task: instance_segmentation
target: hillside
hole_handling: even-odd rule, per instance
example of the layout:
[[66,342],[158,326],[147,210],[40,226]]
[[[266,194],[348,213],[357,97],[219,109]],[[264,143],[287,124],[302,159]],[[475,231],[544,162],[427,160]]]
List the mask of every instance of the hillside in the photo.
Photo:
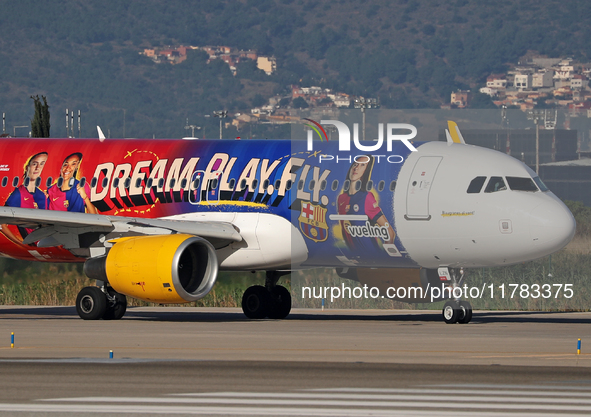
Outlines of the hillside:
[[[149,0],[116,1],[65,0],[59,3],[34,0],[14,2],[3,0],[0,4],[0,111],[7,113],[7,128],[29,124],[33,111],[31,95],[47,95],[52,113],[52,136],[65,136],[64,108],[81,110],[83,115],[83,136],[96,136],[95,125],[114,136],[149,137],[178,137],[186,135],[185,121],[205,127],[205,136],[217,137],[218,120],[203,117],[223,108],[235,111],[247,111],[257,97],[286,93],[290,84],[323,86],[350,94],[378,97],[385,108],[437,107],[448,98],[452,89],[474,87],[492,73],[501,71],[530,51],[551,56],[568,55],[583,60],[591,58],[591,3],[584,0],[561,2],[556,0],[486,1],[447,0],[351,1],[256,0],[234,1],[203,0],[196,2]],[[138,54],[145,48],[180,44],[189,45],[224,45],[257,51],[277,58],[277,72],[269,76],[247,64],[239,64],[236,77],[221,61],[206,64],[206,54],[193,50],[185,62],[177,65],[157,64]],[[289,136],[288,129],[270,131],[264,126],[254,125],[246,136]],[[232,130],[227,136],[242,134]]]

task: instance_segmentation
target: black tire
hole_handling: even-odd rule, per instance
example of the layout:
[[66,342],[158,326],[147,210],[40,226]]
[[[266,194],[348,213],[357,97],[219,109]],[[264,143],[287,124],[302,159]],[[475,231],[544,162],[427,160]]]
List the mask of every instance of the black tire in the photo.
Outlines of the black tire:
[[125,314],[127,306],[126,296],[122,294],[118,293],[111,289],[109,289],[109,295],[115,298],[115,302],[112,306],[108,303],[106,311],[102,318],[105,320],[118,320],[122,318]]
[[454,301],[447,301],[443,307],[442,312],[443,318],[446,324],[452,324],[457,323],[460,317],[462,311],[459,307],[458,303]]
[[79,293],[76,300],[76,310],[81,319],[88,320],[97,320],[103,317],[107,308],[107,302],[106,295],[97,287],[84,287]]
[[472,318],[472,307],[470,303],[466,301],[460,301],[459,303],[459,307],[461,311],[461,316],[458,320],[458,323],[465,324],[470,322]]
[[286,318],[289,314],[291,309],[291,296],[289,291],[285,287],[281,286],[275,286],[271,292],[271,304],[268,313],[268,317],[272,319],[282,319]]
[[248,287],[242,298],[242,308],[245,315],[251,319],[262,319],[266,317],[268,312],[270,301],[270,295],[266,288],[259,285]]

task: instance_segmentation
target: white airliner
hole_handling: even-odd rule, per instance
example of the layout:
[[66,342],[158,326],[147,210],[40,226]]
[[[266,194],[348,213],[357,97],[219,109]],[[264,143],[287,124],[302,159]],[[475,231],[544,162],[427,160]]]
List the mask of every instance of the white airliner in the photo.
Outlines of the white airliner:
[[[16,258],[50,262],[85,262],[85,273],[97,283],[81,290],[75,306],[82,319],[120,319],[126,311],[126,296],[159,303],[186,303],[202,298],[213,288],[219,270],[267,271],[265,285],[251,286],[243,296],[242,309],[249,318],[285,318],[291,310],[291,295],[277,280],[290,271],[320,267],[336,268],[340,275],[380,289],[383,295],[390,288],[462,287],[466,269],[509,265],[537,259],[562,249],[574,236],[575,222],[567,207],[545,187],[537,175],[520,161],[502,153],[465,144],[455,123],[449,122],[448,142],[413,142],[415,153],[403,142],[395,143],[388,152],[341,151],[335,142],[317,142],[311,151],[304,141],[237,141],[16,139],[0,139],[0,255]],[[442,310],[446,323],[468,323],[473,315],[469,302],[451,297]],[[411,302],[427,302],[428,292],[419,298],[415,292],[401,300]]]

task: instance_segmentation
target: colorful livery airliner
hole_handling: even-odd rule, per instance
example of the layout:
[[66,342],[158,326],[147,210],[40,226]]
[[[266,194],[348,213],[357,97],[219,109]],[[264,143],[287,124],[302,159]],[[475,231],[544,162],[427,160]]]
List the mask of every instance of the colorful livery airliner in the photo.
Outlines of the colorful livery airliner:
[[[125,314],[128,296],[158,303],[185,303],[203,298],[214,286],[219,270],[267,271],[265,284],[248,288],[241,303],[245,314],[251,318],[285,318],[291,310],[291,294],[276,282],[289,271],[319,267],[337,268],[340,275],[381,289],[385,295],[388,287],[462,286],[465,268],[508,265],[536,259],[562,249],[574,236],[575,222],[567,207],[546,188],[535,173],[518,160],[492,150],[466,145],[452,122],[447,142],[414,142],[415,153],[402,141],[394,141],[390,152],[341,151],[336,141],[315,142],[313,151],[305,141],[270,140],[264,141],[41,139],[0,139],[0,256],[51,262],[84,262],[85,274],[97,284],[81,289],[75,306],[82,319],[119,319]],[[444,321],[467,323],[473,314],[468,302],[452,298],[443,308]],[[415,296],[402,301],[426,301]]]

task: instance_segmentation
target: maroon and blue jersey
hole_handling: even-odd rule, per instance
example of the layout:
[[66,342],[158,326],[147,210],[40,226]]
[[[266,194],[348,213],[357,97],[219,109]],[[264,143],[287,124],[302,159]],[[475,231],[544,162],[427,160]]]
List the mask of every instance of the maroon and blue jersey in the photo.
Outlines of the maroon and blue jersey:
[[[46,209],[46,195],[37,187],[32,195],[23,184],[14,190],[7,199],[4,206],[36,209]],[[24,228],[19,226],[18,229],[23,238],[27,236],[33,229]]]
[[338,214],[343,215],[350,215],[365,216],[365,219],[341,221],[341,228],[343,236],[348,247],[353,250],[376,248],[378,245],[376,238],[367,233],[365,228],[376,225],[377,221],[383,214],[383,213],[377,202],[373,193],[360,191],[352,195],[343,193],[338,196]]

